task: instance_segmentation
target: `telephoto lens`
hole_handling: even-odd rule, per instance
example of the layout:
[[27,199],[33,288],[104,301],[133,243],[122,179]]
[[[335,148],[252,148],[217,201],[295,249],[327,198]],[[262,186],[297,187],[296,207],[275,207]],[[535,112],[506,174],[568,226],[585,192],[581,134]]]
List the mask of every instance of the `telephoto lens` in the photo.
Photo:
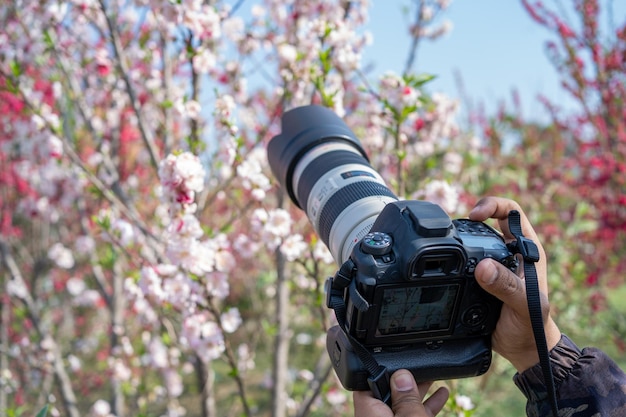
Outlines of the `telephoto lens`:
[[268,160],[273,173],[294,203],[305,212],[318,235],[329,249],[336,262],[340,265],[349,258],[353,248],[368,232],[379,214],[388,203],[398,200],[379,174],[371,167],[367,155],[357,139],[341,118],[328,108],[312,105],[295,108],[285,113],[282,118],[282,132],[270,141],[268,147]]

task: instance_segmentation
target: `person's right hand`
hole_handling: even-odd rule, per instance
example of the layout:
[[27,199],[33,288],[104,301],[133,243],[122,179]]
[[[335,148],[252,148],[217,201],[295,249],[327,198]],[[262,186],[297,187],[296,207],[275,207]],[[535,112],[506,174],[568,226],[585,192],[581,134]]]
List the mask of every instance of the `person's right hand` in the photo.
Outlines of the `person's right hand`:
[[[520,373],[540,362],[530,321],[524,277],[517,275],[498,262],[491,259],[484,259],[478,265],[475,271],[476,280],[482,288],[502,301],[503,305],[500,317],[492,337],[493,350],[497,352],[512,363]],[[477,221],[484,221],[491,217],[497,220],[507,242],[515,240],[508,227],[508,214],[512,209],[520,212],[522,229],[524,236],[532,240],[539,247],[540,259],[536,266],[540,289],[545,332],[548,345],[548,349],[552,349],[559,341],[561,337],[560,331],[550,316],[548,299],[546,254],[529,220],[516,202],[508,199],[493,197],[486,197],[478,202],[469,215],[469,219]]]
[[448,389],[444,387],[440,387],[428,398],[424,400],[426,394],[431,386],[431,382],[416,384],[415,379],[409,370],[401,369],[393,373],[390,380],[391,396],[392,408],[374,397],[371,391],[355,391],[353,395],[355,411],[354,412],[354,417],[434,417],[443,407],[448,399],[449,393]]

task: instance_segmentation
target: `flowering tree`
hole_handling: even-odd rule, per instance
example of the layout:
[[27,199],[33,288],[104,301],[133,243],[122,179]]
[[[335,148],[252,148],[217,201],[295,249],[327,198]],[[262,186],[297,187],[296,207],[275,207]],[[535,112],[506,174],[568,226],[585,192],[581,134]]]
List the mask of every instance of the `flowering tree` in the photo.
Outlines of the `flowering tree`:
[[600,334],[610,335],[622,350],[626,326],[626,313],[616,299],[610,300],[609,293],[619,294],[624,287],[626,222],[625,174],[626,170],[626,116],[624,104],[626,100],[626,21],[616,21],[611,12],[610,2],[588,1],[574,1],[568,13],[550,8],[539,2],[522,1],[524,6],[533,20],[549,31],[552,39],[548,42],[546,50],[561,78],[562,88],[569,93],[574,106],[568,110],[544,97],[539,97],[552,121],[545,124],[525,121],[518,115],[506,110],[485,126],[487,134],[495,142],[506,136],[514,138],[517,157],[500,159],[507,164],[525,162],[528,169],[522,183],[518,181],[514,192],[526,194],[538,204],[537,212],[543,212],[535,221],[552,247],[554,277],[552,287],[563,292],[560,308],[565,312],[578,308],[590,308],[580,315],[582,323],[572,322],[570,332],[580,332],[585,317],[598,319],[594,326],[600,327]]
[[[413,3],[414,22],[407,31],[413,40],[402,75],[391,72],[374,81],[364,72],[360,53],[368,46],[367,1],[265,1],[252,4],[195,0],[167,1],[45,0],[13,3],[0,10],[0,242],[2,301],[0,332],[0,414],[31,415],[49,403],[50,415],[134,416],[147,415],[344,415],[351,412],[349,398],[333,376],[322,339],[333,318],[322,304],[324,279],[335,271],[335,263],[302,214],[289,203],[269,175],[264,146],[278,130],[279,116],[287,109],[312,102],[330,107],[346,120],[369,151],[372,163],[399,196],[437,201],[452,215],[463,215],[481,193],[510,190],[522,174],[536,174],[517,196],[549,179],[581,192],[590,178],[604,181],[599,173],[560,148],[563,136],[580,137],[563,129],[553,142],[553,156],[569,163],[578,176],[532,169],[516,154],[502,153],[496,136],[501,125],[491,126],[483,140],[455,123],[458,102],[425,89],[431,76],[414,74],[418,42],[436,38],[450,28],[436,17],[449,6],[447,1],[417,1]],[[608,141],[583,138],[589,158],[607,158]],[[618,93],[579,121],[583,134],[616,97]],[[473,403],[458,390],[447,408],[452,413],[465,412]],[[624,127],[615,119],[605,131],[617,147]],[[537,140],[523,148],[531,155],[545,151],[545,142]],[[481,160],[486,155],[497,155],[502,165],[487,169]],[[612,176],[595,187],[613,191],[620,177]],[[613,118],[620,101],[605,113]],[[505,163],[519,168],[514,172],[503,170]],[[575,269],[569,257],[559,264]],[[562,201],[581,195],[565,193]]]
[[[363,29],[367,14],[367,2],[267,2],[242,10],[242,3],[54,0],[10,5],[2,10],[0,38],[1,168],[0,216],[2,265],[1,410],[11,415],[29,414],[49,403],[51,414],[109,416],[198,413],[207,416],[228,412],[249,415],[265,409],[275,416],[308,414],[314,408],[343,413],[347,399],[332,378],[321,340],[331,318],[320,303],[322,282],[335,263],[298,212],[292,209],[268,179],[264,145],[277,130],[277,118],[287,108],[313,102],[323,103],[364,128],[379,150],[402,147],[393,161],[378,160],[381,169],[392,163],[401,183],[406,166],[404,144],[416,145],[416,126],[432,133],[430,142],[436,142],[435,126],[448,123],[434,101],[419,92],[426,78],[386,76],[375,90],[358,91],[366,76],[360,73],[360,54],[370,36]],[[421,31],[413,30],[414,38],[434,36],[442,31],[424,32],[432,15],[446,5],[419,3]],[[290,369],[303,369],[291,378]]]

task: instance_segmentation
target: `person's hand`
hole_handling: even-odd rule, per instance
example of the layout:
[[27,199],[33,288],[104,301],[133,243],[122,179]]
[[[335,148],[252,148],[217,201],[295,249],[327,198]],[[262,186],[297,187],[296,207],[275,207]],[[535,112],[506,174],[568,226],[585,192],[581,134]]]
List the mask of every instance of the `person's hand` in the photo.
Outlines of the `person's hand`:
[[[475,271],[476,280],[483,289],[503,301],[503,305],[500,318],[492,337],[492,349],[511,362],[520,373],[538,363],[539,359],[528,311],[528,307],[524,277],[520,277],[498,262],[490,259],[484,259],[478,265]],[[497,220],[507,242],[515,240],[508,227],[508,214],[512,209],[520,212],[522,229],[524,236],[533,241],[539,247],[540,259],[536,266],[541,296],[542,309],[546,338],[550,350],[560,341],[561,334],[558,328],[550,316],[548,299],[546,255],[530,222],[517,203],[508,199],[493,197],[486,197],[478,202],[469,215],[470,219],[476,221],[484,221],[491,217]]]
[[371,391],[355,391],[353,394],[355,413],[355,417],[432,417],[439,413],[445,404],[449,396],[449,392],[445,387],[441,387],[431,395],[428,399],[424,400],[426,394],[432,383],[424,383],[416,384],[412,374],[407,370],[397,370],[391,377],[391,398],[392,408],[390,408],[383,402],[373,397]]

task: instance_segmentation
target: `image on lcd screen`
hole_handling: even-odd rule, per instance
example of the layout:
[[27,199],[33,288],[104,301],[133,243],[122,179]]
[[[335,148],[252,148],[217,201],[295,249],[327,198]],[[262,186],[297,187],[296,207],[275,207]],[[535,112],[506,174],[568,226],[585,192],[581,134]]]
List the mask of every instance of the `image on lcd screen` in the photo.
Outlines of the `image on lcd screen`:
[[378,323],[377,336],[384,336],[411,333],[448,330],[450,327],[456,298],[459,288],[459,284],[446,285],[394,288],[384,289]]

